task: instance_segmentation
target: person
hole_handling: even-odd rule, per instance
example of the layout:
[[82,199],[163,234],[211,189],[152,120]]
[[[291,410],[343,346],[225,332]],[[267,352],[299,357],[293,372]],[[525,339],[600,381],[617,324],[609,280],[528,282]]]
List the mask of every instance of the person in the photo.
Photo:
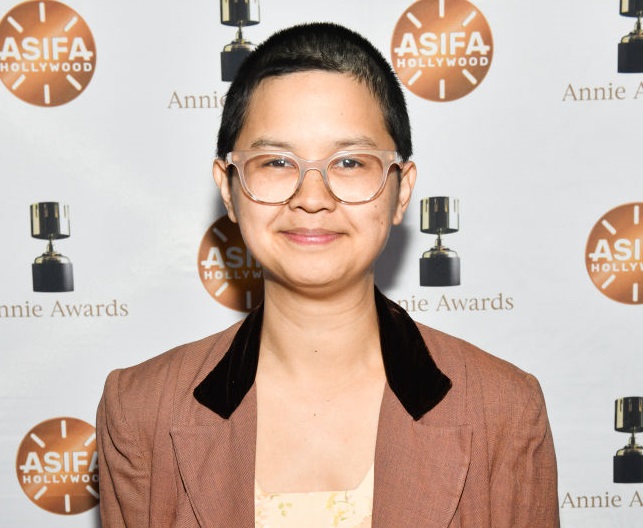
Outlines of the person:
[[408,115],[403,92],[388,62],[365,38],[347,28],[329,23],[302,24],[277,32],[255,50],[243,64],[229,90],[221,120],[213,172],[231,221],[237,222],[246,245],[263,266],[264,302],[240,323],[205,339],[179,347],[139,365],[109,374],[97,416],[102,526],[107,527],[178,527],[501,528],[548,528],[559,526],[555,453],[543,396],[536,378],[461,340],[414,322],[402,308],[386,298],[374,285],[374,262],[385,246],[391,227],[402,222],[416,177]]

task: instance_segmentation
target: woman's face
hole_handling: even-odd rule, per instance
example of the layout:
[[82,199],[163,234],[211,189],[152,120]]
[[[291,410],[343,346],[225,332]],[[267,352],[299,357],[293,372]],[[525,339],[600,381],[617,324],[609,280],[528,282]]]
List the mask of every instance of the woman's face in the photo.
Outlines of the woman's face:
[[[374,262],[386,243],[391,225],[400,223],[409,201],[415,178],[415,165],[410,162],[404,164],[400,180],[394,167],[390,172],[383,192],[374,200],[365,204],[353,205],[339,203],[328,192],[318,171],[312,170],[307,172],[300,190],[288,203],[281,205],[264,205],[253,202],[243,191],[236,175],[229,183],[223,161],[217,160],[214,166],[214,175],[232,221],[238,222],[246,245],[263,266],[265,280],[278,282],[289,287],[322,292],[330,288],[344,288],[365,280],[372,282]],[[289,151],[306,160],[323,159],[340,150],[362,149],[395,150],[395,145],[386,128],[379,104],[366,86],[347,75],[327,72],[311,71],[268,78],[257,87],[250,102],[245,123],[235,144],[235,150],[268,150]]]

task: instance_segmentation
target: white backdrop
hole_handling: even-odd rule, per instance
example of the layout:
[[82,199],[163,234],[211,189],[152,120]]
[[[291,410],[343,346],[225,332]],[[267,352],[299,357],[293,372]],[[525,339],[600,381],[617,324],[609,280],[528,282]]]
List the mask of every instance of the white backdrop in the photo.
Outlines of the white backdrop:
[[[617,43],[634,26],[634,19],[619,16],[617,0],[515,2],[507,0],[474,0],[493,34],[493,60],[486,78],[469,95],[452,102],[432,102],[407,91],[419,176],[414,200],[404,224],[395,230],[377,268],[378,282],[389,297],[405,305],[416,320],[464,338],[536,375],[543,386],[557,450],[562,526],[572,528],[643,526],[643,484],[613,484],[612,457],[627,442],[627,435],[613,431],[615,398],[643,395],[643,322],[641,305],[612,301],[592,283],[585,266],[586,242],[595,224],[609,211],[624,204],[643,202],[643,178],[640,173],[643,74],[617,74]],[[0,238],[4,251],[0,269],[0,524],[4,526],[99,527],[97,508],[71,515],[51,513],[30,499],[21,487],[19,447],[34,426],[58,417],[73,417],[92,424],[106,374],[114,368],[134,364],[176,345],[219,331],[244,315],[217,302],[200,283],[197,255],[203,235],[223,213],[210,173],[222,97],[229,85],[221,80],[219,54],[236,31],[220,24],[218,0],[140,2],[72,0],[66,3],[89,25],[96,44],[96,72],[83,93],[65,105],[45,107],[25,102],[0,85]],[[395,24],[412,2],[400,0],[327,0],[320,2],[261,0],[261,24],[245,29],[246,38],[257,44],[278,28],[305,21],[324,20],[340,22],[368,36],[389,58]],[[462,230],[444,239],[462,258],[462,286],[426,289],[419,286],[418,259],[435,241],[419,231],[419,199],[440,194],[460,198]],[[71,237],[55,244],[74,264],[75,292],[33,293],[30,266],[47,244],[30,236],[29,204],[50,201],[67,202],[71,211]],[[623,87],[621,100],[579,100],[581,87]],[[195,108],[186,103],[186,96],[208,96],[214,108]],[[117,306],[117,316],[98,314],[97,304]],[[623,279],[643,284],[641,268]],[[27,306],[41,305],[40,316],[25,316]],[[18,4],[0,0],[2,17]],[[500,299],[492,307],[482,311],[482,298]],[[78,307],[82,315],[68,316],[66,305]],[[643,240],[643,228],[634,226],[634,239]]]

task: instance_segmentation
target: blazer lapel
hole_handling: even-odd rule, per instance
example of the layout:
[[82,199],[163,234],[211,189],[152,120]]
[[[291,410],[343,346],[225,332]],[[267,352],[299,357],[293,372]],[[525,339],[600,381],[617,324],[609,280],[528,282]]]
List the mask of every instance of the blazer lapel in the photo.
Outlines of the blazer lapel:
[[449,526],[457,508],[464,486],[469,465],[472,435],[471,427],[467,425],[432,425],[429,419],[414,421],[387,385],[383,398],[376,446],[373,528],[421,528],[445,528]]
[[253,386],[241,403],[227,420],[205,409],[209,422],[201,425],[175,426],[170,432],[181,477],[187,494],[200,526],[227,528],[231,526],[242,528],[254,528],[254,491],[256,424],[256,390]]

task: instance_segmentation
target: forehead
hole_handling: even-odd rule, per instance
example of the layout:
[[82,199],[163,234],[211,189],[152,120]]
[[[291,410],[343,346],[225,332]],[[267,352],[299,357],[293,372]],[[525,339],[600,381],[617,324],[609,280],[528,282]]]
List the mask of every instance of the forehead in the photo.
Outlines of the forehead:
[[307,71],[267,78],[261,81],[251,96],[242,128],[236,143],[235,149],[253,148],[253,144],[260,140],[273,140],[298,146],[340,142],[347,138],[358,137],[370,138],[376,148],[393,149],[394,143],[387,130],[380,104],[367,85],[348,74],[320,71]]

